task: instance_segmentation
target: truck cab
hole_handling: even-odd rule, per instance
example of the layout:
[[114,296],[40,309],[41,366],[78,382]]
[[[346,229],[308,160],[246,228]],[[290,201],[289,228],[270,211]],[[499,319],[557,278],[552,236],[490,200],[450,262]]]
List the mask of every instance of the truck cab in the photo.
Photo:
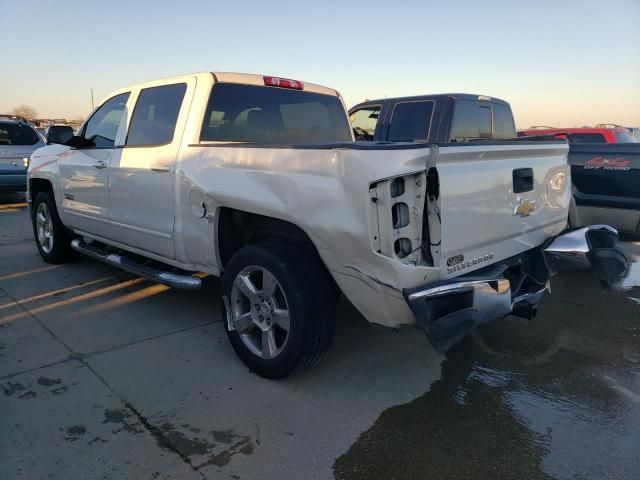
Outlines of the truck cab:
[[439,94],[371,100],[356,105],[349,110],[349,118],[356,140],[366,141],[448,143],[464,142],[474,140],[495,140],[510,139],[516,136],[513,115],[509,104],[503,100],[483,95],[467,94]]

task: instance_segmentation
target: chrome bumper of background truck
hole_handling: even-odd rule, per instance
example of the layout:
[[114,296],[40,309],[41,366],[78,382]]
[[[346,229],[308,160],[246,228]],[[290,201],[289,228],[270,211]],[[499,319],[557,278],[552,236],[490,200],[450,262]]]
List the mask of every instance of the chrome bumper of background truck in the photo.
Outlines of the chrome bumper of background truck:
[[531,319],[535,316],[538,303],[546,291],[550,291],[549,277],[553,274],[563,269],[591,268],[604,286],[611,287],[623,279],[629,269],[629,261],[622,251],[615,247],[618,237],[615,227],[595,225],[565,232],[536,249],[504,262],[452,280],[416,288],[403,290],[404,297],[415,315],[417,322],[426,332],[436,351],[443,353],[479,325],[511,314]]

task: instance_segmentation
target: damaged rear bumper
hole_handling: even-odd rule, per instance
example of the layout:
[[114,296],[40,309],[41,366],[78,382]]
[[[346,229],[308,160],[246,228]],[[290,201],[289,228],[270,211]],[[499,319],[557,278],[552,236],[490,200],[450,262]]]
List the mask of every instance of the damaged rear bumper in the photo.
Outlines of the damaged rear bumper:
[[451,280],[403,290],[404,297],[414,314],[418,324],[424,329],[437,352],[443,353],[479,325],[512,314],[530,319],[535,317],[538,303],[546,291],[550,291],[549,276],[563,269],[592,268],[605,287],[612,287],[629,272],[629,261],[622,251],[615,247],[618,237],[616,229],[609,226],[595,225],[568,231],[551,239],[541,246],[497,264]]

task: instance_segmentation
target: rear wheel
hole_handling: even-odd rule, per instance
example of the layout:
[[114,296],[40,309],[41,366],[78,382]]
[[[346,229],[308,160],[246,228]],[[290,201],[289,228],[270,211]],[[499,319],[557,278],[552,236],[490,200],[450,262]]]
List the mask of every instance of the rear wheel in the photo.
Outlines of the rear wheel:
[[336,302],[329,276],[316,255],[299,247],[282,242],[267,242],[243,247],[231,259],[223,275],[222,284],[224,325],[231,344],[238,355],[252,371],[265,378],[283,378],[295,371],[315,366],[329,347],[335,331]]
[[59,218],[53,195],[47,191],[38,193],[34,200],[32,206],[32,221],[35,240],[39,251],[43,259],[49,263],[61,263],[70,259],[73,251],[70,246],[71,236],[69,232]]

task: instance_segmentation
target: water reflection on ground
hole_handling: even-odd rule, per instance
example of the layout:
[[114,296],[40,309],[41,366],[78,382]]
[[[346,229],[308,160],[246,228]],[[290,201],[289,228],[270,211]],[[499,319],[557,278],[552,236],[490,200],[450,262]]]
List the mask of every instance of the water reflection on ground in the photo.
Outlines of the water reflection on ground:
[[456,478],[529,479],[631,479],[640,478],[640,306],[630,299],[640,297],[640,288],[621,292],[603,292],[594,277],[587,272],[568,272],[552,281],[553,296],[547,298],[541,307],[538,319],[531,323],[510,317],[486,326],[448,352],[441,378],[427,394],[409,403],[388,409],[334,465],[335,477],[341,479],[385,478],[390,479]]
[[626,247],[627,254],[633,263],[632,263],[627,276],[620,284],[620,288],[626,290],[636,287],[640,287],[640,242],[633,243],[623,243],[622,245]]

